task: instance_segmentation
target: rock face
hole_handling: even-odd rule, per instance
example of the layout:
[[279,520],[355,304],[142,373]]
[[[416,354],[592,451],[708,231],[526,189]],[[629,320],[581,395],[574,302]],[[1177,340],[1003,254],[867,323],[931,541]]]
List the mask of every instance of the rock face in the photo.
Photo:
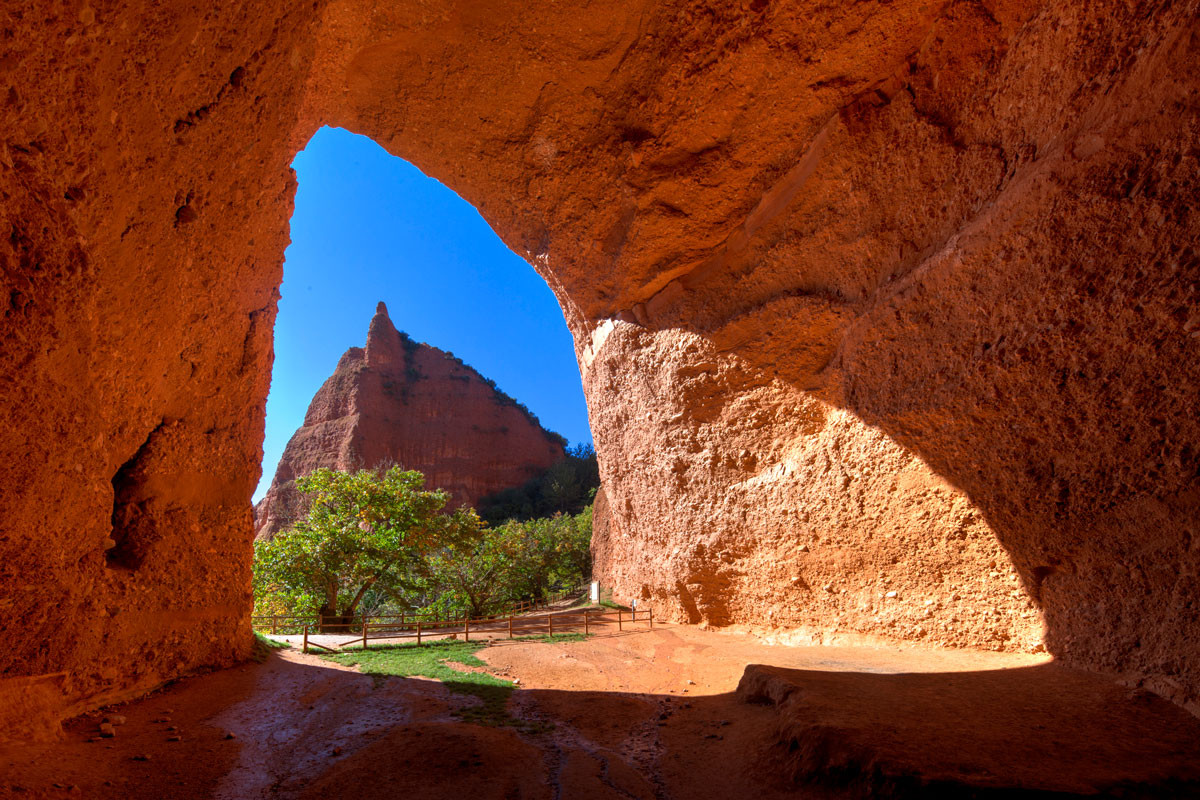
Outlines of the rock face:
[[[625,396],[636,411],[633,425],[629,405],[591,406],[598,452],[623,453],[621,467],[604,473],[606,524],[597,528],[596,559],[602,583],[616,587],[617,598],[638,598],[682,622],[719,624],[754,622],[785,629],[784,641],[853,642],[866,634],[958,646],[1029,650],[1042,644],[1042,618],[983,513],[917,456],[849,412],[816,399],[777,377],[767,378],[740,359],[717,353],[709,341],[674,331],[656,334],[618,320],[600,334],[585,377],[589,395]],[[630,492],[626,464],[632,463],[663,492]],[[656,370],[630,373],[629,362],[659,365]]]
[[392,464],[424,472],[429,488],[442,488],[451,493],[450,507],[471,505],[487,494],[520,485],[565,456],[563,439],[545,429],[522,407],[479,374],[448,353],[414,340],[396,330],[382,301],[370,325],[365,348],[351,347],[341,358],[336,369],[312,399],[303,424],[288,442],[268,493],[255,508],[256,538],[268,538],[302,514],[302,498],[293,481],[321,467],[350,470]]
[[1200,358],[1198,37],[1197,3],[992,0],[954,3],[611,2],[543,4],[350,0],[210,6],[116,2],[29,15],[10,3],[0,12],[0,261],[3,278],[0,362],[0,639],[0,674],[16,677],[62,672],[70,703],[104,703],[204,665],[227,664],[248,652],[250,494],[257,480],[277,286],[294,182],[287,163],[322,123],[365,133],[461,193],[548,280],[575,336],[605,487],[607,532],[597,544],[599,577],[675,619],[772,625],[813,637],[869,636],[1003,648],[1045,647],[1068,664],[1118,674],[1192,708],[1200,697]]

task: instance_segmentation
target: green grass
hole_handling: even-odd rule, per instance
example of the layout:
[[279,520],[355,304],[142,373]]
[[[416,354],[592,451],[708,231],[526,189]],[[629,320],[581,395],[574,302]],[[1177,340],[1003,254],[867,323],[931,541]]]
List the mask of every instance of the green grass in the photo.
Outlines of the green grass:
[[567,633],[565,634],[543,635],[533,636],[515,637],[518,639],[524,641],[554,643],[583,641],[587,638],[585,634],[581,633]]
[[[464,672],[454,668],[449,662],[471,667],[486,667],[485,663],[474,654],[489,646],[488,642],[437,641],[423,645],[409,644],[378,645],[365,650],[360,648],[336,653],[318,653],[321,657],[348,666],[357,666],[362,673],[373,676],[377,687],[390,677],[423,677],[435,679],[445,684],[450,691],[475,697],[480,701],[479,705],[455,712],[465,721],[486,725],[515,727],[527,732],[540,732],[544,727],[513,718],[507,713],[507,703],[514,689],[511,682],[480,672]],[[548,636],[517,637],[524,641],[545,642],[566,642],[583,641],[586,637],[578,632]]]
[[613,591],[611,588],[601,589],[598,605],[605,608],[617,610],[629,610],[628,607],[613,600]]
[[286,642],[275,640],[256,632],[254,634],[255,640],[250,658],[259,663],[263,663],[269,655],[272,650],[289,648],[291,645]]

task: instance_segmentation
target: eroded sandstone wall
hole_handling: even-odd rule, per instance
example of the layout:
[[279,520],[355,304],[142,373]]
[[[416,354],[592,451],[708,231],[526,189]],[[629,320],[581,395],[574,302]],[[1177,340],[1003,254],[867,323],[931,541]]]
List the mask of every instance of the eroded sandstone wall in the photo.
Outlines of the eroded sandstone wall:
[[[1120,674],[1190,704],[1200,690],[1196,575],[1200,569],[1197,392],[1197,14],[1196,2],[629,3],[551,4],[338,0],[283,12],[259,7],[56,6],[54,20],[5,7],[3,75],[5,263],[4,438],[3,585],[18,587],[10,606],[42,627],[0,666],[8,676],[68,670],[74,698],[102,698],[241,652],[224,634],[244,625],[249,498],[256,476],[273,304],[290,195],[287,159],[321,123],[365,133],[462,193],[550,283],[576,337],[609,510],[608,538],[597,545],[601,577],[679,620],[776,624],[818,635],[869,635],[991,647],[1035,647],[1042,616],[1047,648],[1074,664]],[[142,508],[156,521],[163,561],[132,580],[104,571],[104,545],[114,519]],[[160,591],[191,574],[202,563],[198,624],[181,627]],[[132,661],[148,665],[142,678],[120,670]]]
[[147,691],[168,679],[205,667],[231,664],[249,654],[250,513],[245,496],[260,474],[262,422],[270,376],[272,328],[294,186],[290,163],[300,90],[311,45],[312,6],[263,10],[261,4],[17,2],[0,7],[0,414],[0,634],[0,680],[60,673],[62,712]]
[[[793,641],[852,641],[867,636],[899,638],[945,645],[1027,650],[1041,645],[1041,619],[998,540],[977,509],[921,460],[847,411],[833,407],[716,349],[703,337],[674,331],[653,333],[619,320],[598,335],[584,381],[590,396],[625,397],[627,402],[591,406],[599,450],[623,455],[618,467],[605,475],[609,525],[596,552],[602,576],[622,597],[650,601],[659,612],[680,621],[711,624],[750,623],[794,630]],[[649,483],[662,489],[652,493],[636,489]]]
[[[1074,663],[1116,672],[1187,704],[1196,698],[1195,609],[1198,429],[1194,417],[1196,302],[1196,3],[897,3],[845,7],[768,3],[592,6],[596,15],[515,8],[498,16],[457,7],[409,18],[362,2],[377,28],[352,29],[353,12],[333,17],[315,97],[339,97],[339,123],[369,134],[465,194],[555,287],[576,334],[616,542],[599,545],[600,574],[625,594],[651,593],[674,618],[755,623],[993,647],[1035,647],[1044,615],[1046,647]],[[430,68],[465,51],[480,69],[444,75]],[[706,381],[716,396],[680,400]]]

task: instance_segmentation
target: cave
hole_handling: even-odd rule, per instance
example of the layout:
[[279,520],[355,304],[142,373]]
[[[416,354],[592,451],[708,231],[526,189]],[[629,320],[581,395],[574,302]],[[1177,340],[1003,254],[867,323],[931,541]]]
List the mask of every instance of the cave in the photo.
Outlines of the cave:
[[[1061,664],[1101,674],[1200,714],[1200,416],[1197,112],[1200,30],[1192,3],[695,3],[491,4],[321,0],[293,6],[57,2],[37,13],[10,5],[0,12],[0,244],[2,284],[0,482],[0,699],[55,685],[25,704],[15,738],[49,735],[37,724],[136,696],[179,676],[239,662],[249,654],[251,494],[259,476],[274,317],[295,183],[290,160],[322,124],[365,134],[465,197],[554,290],[574,338],[604,483],[594,540],[598,576],[622,596],[647,598],[665,620],[713,626],[766,625],[815,643],[879,641],[1052,655]],[[153,529],[155,557],[143,557],[127,536]]]

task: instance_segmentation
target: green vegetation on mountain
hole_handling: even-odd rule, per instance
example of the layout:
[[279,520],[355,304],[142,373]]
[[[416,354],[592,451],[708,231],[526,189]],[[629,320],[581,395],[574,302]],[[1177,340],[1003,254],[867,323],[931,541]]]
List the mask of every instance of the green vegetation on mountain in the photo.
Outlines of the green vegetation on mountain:
[[477,506],[479,515],[485,522],[495,525],[510,520],[529,520],[552,517],[557,514],[572,515],[578,514],[591,504],[600,483],[598,462],[594,448],[590,445],[581,444],[569,449],[566,457],[520,487],[504,490],[481,498]]

